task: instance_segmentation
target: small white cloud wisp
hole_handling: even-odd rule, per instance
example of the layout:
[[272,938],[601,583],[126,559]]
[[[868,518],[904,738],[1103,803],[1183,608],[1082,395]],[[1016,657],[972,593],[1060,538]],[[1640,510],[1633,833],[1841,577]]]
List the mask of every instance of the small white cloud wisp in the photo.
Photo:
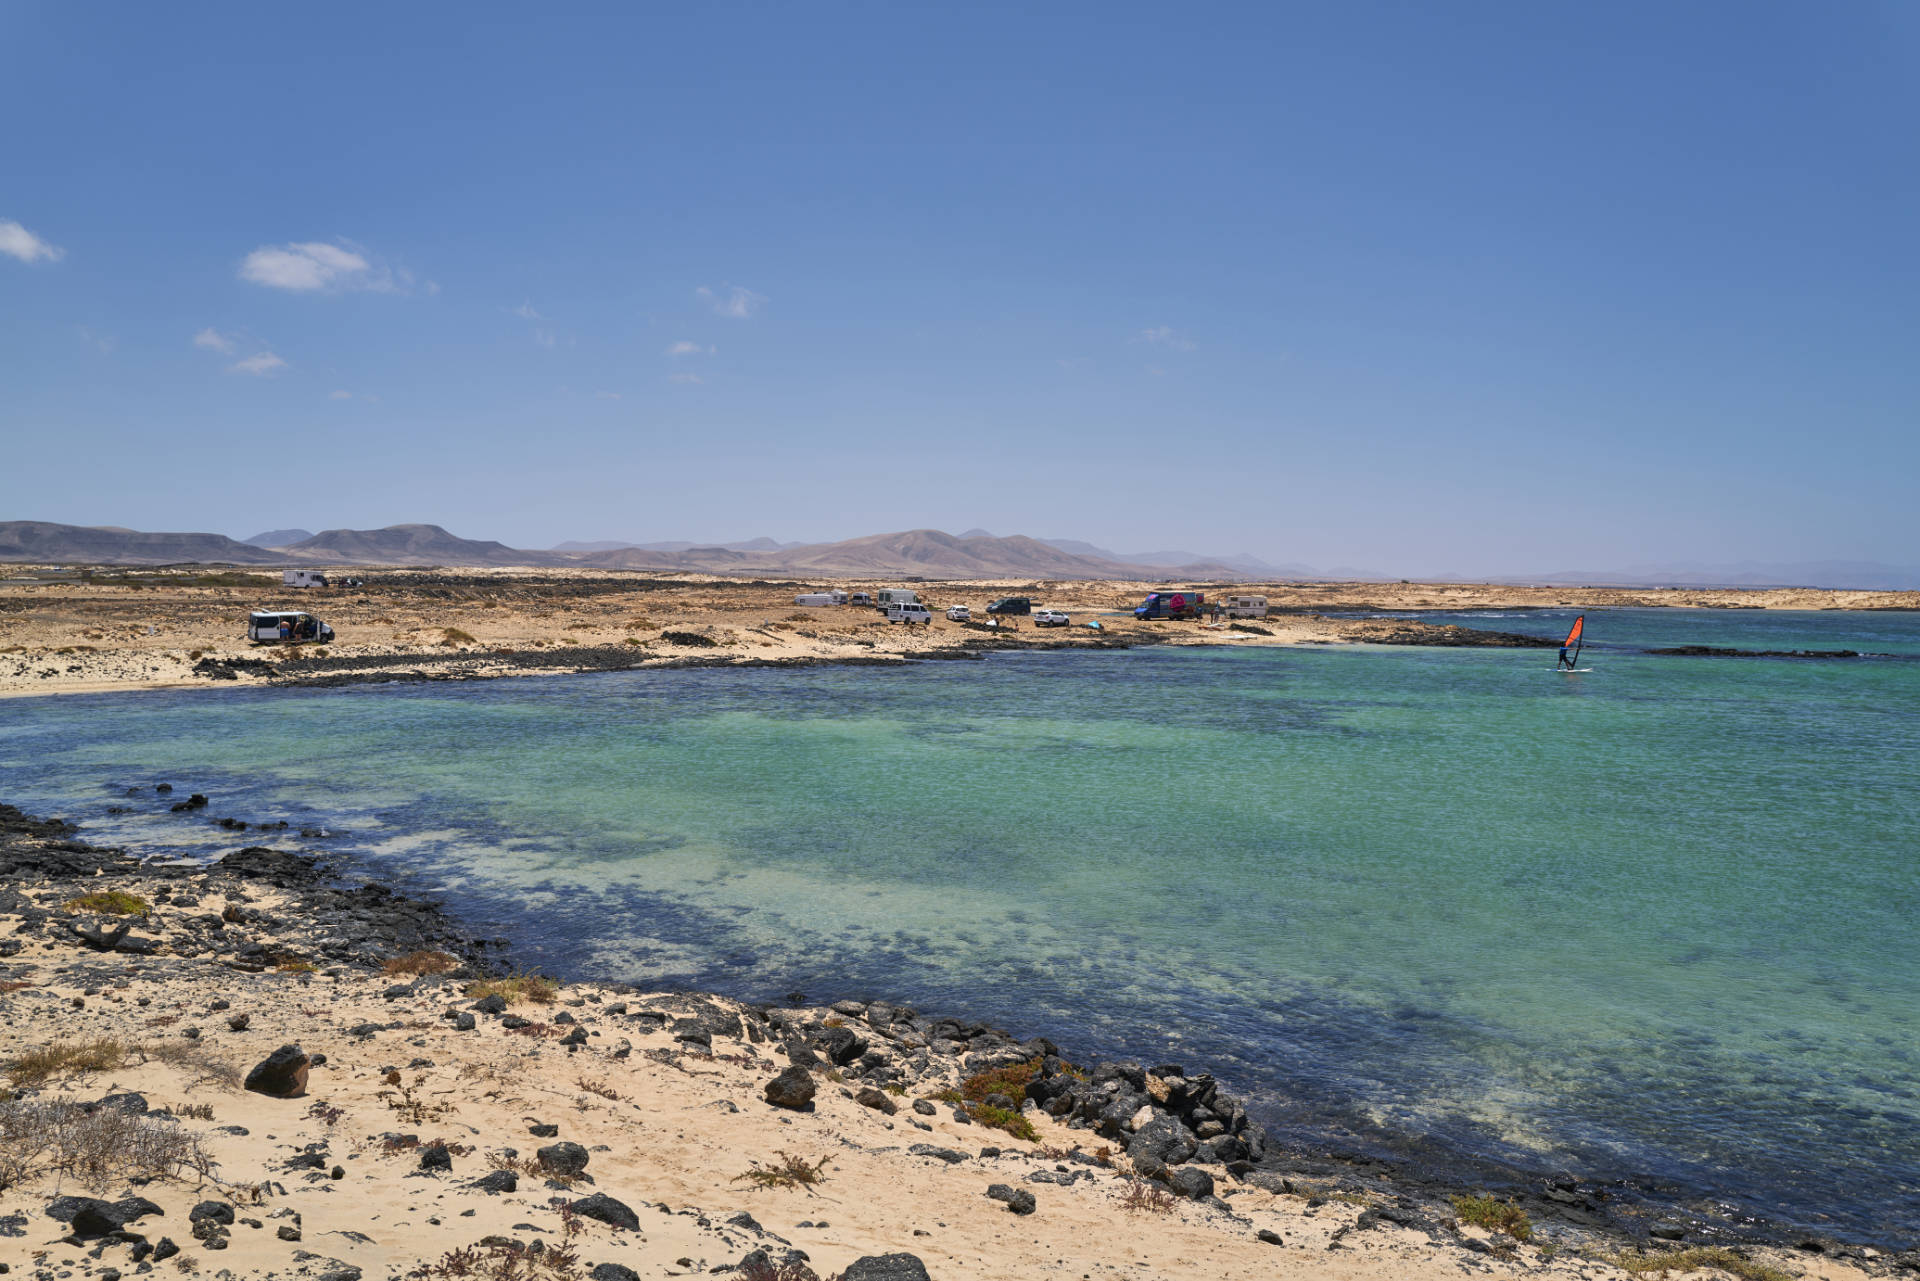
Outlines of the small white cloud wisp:
[[1136,341],[1165,345],[1172,350],[1183,352],[1191,352],[1197,348],[1197,343],[1167,326],[1160,326],[1141,331]]
[[195,334],[192,340],[193,345],[197,348],[214,351],[224,354],[231,354],[235,349],[235,336],[223,334],[214,328],[207,327]]
[[672,344],[665,350],[668,356],[676,358],[693,355],[712,355],[717,353],[717,347],[711,345],[703,347],[695,342],[682,340]]
[[411,284],[411,277],[370,259],[358,246],[320,242],[295,242],[280,246],[264,246],[249,253],[240,267],[240,278],[254,284],[296,292],[319,292],[334,293],[358,291],[385,293],[403,293]]
[[51,244],[30,231],[17,221],[0,219],[0,254],[5,254],[28,264],[59,261],[64,255],[64,250]]
[[694,292],[708,302],[716,314],[733,319],[747,319],[753,316],[769,301],[767,297],[744,287],[723,284],[718,290],[703,285]]
[[239,361],[228,367],[230,371],[262,377],[273,376],[288,367],[288,362],[271,351],[262,351]]

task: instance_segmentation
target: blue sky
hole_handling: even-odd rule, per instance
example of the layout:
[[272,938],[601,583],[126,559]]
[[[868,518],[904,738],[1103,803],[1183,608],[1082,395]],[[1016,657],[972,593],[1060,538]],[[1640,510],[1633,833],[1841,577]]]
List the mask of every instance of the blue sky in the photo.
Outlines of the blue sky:
[[1412,573],[1523,571],[1683,560],[1916,559],[1913,476],[1920,474],[1919,11],[1903,5],[1741,4],[1510,5],[566,6],[0,6],[0,448],[0,517],[233,533],[422,520],[528,547],[570,538],[823,540],[918,526],[1085,538],[1127,552],[1169,547]]

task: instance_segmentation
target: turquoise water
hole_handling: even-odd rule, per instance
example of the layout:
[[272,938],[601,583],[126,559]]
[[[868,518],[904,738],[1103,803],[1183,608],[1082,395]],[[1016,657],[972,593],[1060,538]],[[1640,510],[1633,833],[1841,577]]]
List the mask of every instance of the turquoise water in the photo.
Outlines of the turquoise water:
[[[900,668],[663,672],[304,692],[209,691],[0,703],[0,794],[26,809],[84,819],[92,836],[148,849],[236,845],[210,818],[285,819],[332,835],[280,844],[331,850],[431,891],[521,944],[523,957],[574,974],[708,986],[760,997],[882,995],[1052,1035],[1070,1046],[1207,1065],[1251,1097],[1272,1131],[1316,1148],[1476,1165],[1487,1179],[1565,1172],[1775,1221],[1886,1241],[1920,1235],[1920,615],[1621,611],[1589,616],[1591,673],[1555,674],[1551,651],[1206,649],[1014,656]],[[1671,644],[1865,650],[1899,657],[1821,662],[1647,657],[1637,648]],[[214,797],[205,816],[176,816],[127,787],[163,779]],[[1539,612],[1480,625],[1550,634],[1571,616]]]

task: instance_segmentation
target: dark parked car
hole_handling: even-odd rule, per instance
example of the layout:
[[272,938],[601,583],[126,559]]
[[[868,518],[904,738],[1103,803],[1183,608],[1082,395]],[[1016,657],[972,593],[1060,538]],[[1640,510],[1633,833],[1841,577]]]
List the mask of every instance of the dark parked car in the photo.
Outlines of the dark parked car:
[[994,601],[986,608],[989,615],[1030,615],[1032,608],[1031,599],[1022,597],[1006,597]]

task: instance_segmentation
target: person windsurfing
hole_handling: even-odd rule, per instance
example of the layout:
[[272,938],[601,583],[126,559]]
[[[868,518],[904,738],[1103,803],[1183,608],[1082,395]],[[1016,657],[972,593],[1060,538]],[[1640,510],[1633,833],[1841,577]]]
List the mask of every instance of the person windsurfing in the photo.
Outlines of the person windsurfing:
[[[1582,636],[1584,624],[1584,613],[1576,618],[1569,632],[1560,647],[1556,670],[1575,671],[1579,650],[1578,646],[1583,643]],[[1575,648],[1573,655],[1569,656],[1569,647]]]

